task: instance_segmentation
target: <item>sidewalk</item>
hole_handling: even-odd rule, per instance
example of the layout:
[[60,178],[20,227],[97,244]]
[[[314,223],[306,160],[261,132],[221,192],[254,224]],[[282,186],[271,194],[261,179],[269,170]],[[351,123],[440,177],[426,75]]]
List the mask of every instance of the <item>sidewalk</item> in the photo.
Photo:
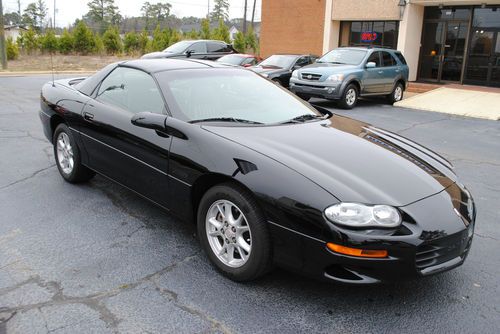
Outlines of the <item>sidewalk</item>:
[[462,116],[479,118],[493,120],[500,120],[500,89],[495,88],[477,87],[455,85],[451,86],[445,86],[423,93],[414,95],[394,104],[395,106],[421,110],[431,111],[452,114]]

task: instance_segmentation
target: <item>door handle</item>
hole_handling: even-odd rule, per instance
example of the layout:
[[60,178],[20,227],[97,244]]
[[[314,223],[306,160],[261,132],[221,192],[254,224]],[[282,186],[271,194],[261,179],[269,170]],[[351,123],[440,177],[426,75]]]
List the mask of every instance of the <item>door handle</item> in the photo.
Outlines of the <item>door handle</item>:
[[90,113],[86,112],[84,112],[83,115],[85,120],[90,121],[92,121],[94,117],[94,115]]
[[380,74],[383,74],[383,71],[381,70],[377,72]]

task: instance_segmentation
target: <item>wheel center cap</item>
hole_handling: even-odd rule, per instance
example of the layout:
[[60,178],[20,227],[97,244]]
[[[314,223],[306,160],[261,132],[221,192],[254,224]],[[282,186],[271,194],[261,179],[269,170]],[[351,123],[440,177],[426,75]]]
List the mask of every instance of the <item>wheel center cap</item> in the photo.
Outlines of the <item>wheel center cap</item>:
[[230,240],[234,238],[236,234],[230,229],[232,228],[227,228],[224,232],[224,236],[228,239]]

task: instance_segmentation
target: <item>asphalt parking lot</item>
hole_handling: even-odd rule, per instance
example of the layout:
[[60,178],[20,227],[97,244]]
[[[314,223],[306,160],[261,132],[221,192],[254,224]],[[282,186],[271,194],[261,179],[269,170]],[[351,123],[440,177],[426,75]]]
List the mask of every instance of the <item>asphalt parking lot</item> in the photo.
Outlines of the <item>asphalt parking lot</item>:
[[[362,333],[497,333],[500,326],[500,231],[498,227],[500,212],[500,122],[461,118],[443,114],[407,110],[365,100],[353,111],[335,111],[399,133],[423,144],[443,155],[455,165],[458,174],[474,195],[478,208],[476,234],[469,257],[463,266],[449,272],[420,280],[391,285],[360,287],[321,283],[278,269],[259,281],[248,284],[238,284],[224,278],[213,269],[202,252],[194,235],[195,227],[180,222],[134,194],[99,176],[85,185],[72,185],[63,181],[55,168],[51,144],[44,138],[38,115],[39,93],[41,86],[50,76],[0,77],[0,333],[192,333],[196,332],[239,333],[302,333],[325,332]],[[336,143],[319,143],[333,150]],[[315,100],[330,109],[334,104]]]

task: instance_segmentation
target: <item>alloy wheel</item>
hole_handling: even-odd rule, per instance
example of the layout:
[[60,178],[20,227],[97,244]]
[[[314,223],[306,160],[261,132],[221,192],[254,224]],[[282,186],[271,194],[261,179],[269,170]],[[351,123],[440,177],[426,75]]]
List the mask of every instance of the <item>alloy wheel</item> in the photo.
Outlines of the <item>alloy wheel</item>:
[[252,244],[250,227],[245,216],[239,208],[233,203],[227,200],[218,200],[212,204],[207,213],[206,217],[205,226],[207,238],[212,251],[222,263],[230,267],[235,268],[243,266],[248,260],[251,254]]
[[57,146],[57,159],[60,169],[66,174],[70,174],[73,170],[74,164],[73,149],[70,142],[69,136],[65,132],[61,132],[57,138],[56,144]]
[[348,106],[352,106],[355,103],[356,99],[356,92],[354,88],[351,88],[347,91],[345,99],[346,103]]
[[395,89],[394,94],[394,101],[396,101],[396,102],[401,100],[402,98],[403,91],[401,86],[398,85]]

